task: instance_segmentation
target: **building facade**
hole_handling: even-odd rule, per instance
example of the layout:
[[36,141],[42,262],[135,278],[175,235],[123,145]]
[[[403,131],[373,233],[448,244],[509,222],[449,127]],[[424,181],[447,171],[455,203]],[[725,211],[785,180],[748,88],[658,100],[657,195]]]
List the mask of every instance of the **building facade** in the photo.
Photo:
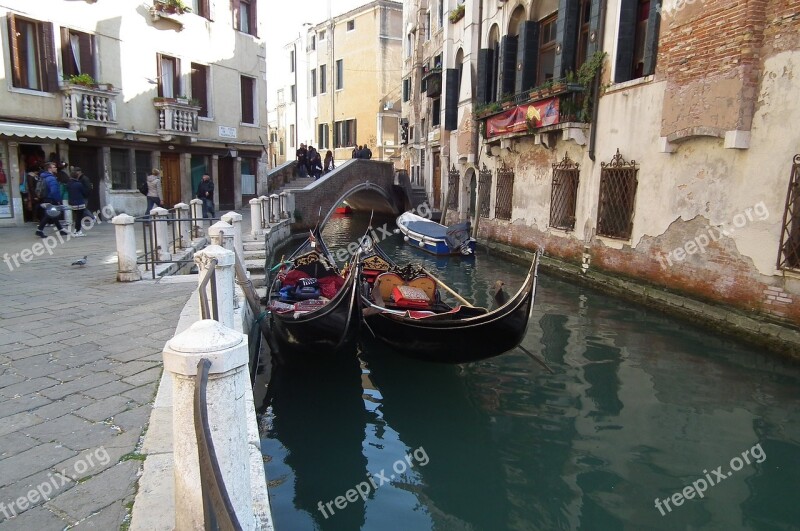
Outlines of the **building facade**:
[[195,0],[184,3],[155,0],[144,4],[131,0],[113,2],[53,0],[34,2],[12,0],[1,7],[2,75],[6,82],[0,102],[0,157],[7,177],[4,189],[6,204],[0,206],[0,224],[18,224],[35,218],[22,179],[43,161],[55,159],[79,167],[94,180],[89,206],[93,211],[110,205],[117,213],[143,214],[147,203],[137,188],[153,168],[161,168],[164,207],[191,200],[204,173],[212,176],[216,186],[215,200],[220,210],[238,208],[257,192],[258,179],[266,174],[266,74],[265,47],[257,29],[266,9],[264,0],[234,0],[230,2]]
[[800,88],[797,67],[800,51],[800,1],[669,0],[663,3],[639,0],[495,0],[478,2],[455,0],[408,0],[404,5],[404,85],[409,87],[402,109],[408,132],[403,149],[403,164],[436,204],[450,203],[452,218],[471,218],[482,238],[524,248],[544,248],[548,254],[573,264],[621,276],[736,309],[753,312],[780,323],[800,324],[800,158],[796,123],[800,108],[793,96]]
[[399,160],[401,40],[403,3],[387,0],[376,0],[343,14],[329,18],[320,24],[304,26],[297,39],[284,47],[286,77],[282,84],[286,95],[286,135],[290,159],[301,142],[314,147],[324,155],[330,149],[336,160],[350,159],[355,145],[369,145],[375,160]]

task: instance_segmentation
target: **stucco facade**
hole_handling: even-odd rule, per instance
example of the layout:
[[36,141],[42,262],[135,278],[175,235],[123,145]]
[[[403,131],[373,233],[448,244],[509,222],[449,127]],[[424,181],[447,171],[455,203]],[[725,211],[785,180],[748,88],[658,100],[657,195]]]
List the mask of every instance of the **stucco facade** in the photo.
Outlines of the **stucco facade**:
[[[165,12],[158,2],[143,3],[130,0],[107,2],[49,0],[38,2],[13,0],[1,6],[3,54],[0,74],[6,81],[0,111],[0,135],[0,155],[10,182],[11,216],[0,219],[0,224],[18,224],[33,218],[19,189],[20,178],[32,169],[36,157],[55,158],[81,168],[96,182],[94,197],[90,198],[90,209],[112,206],[114,210],[140,216],[145,210],[145,198],[135,189],[151,168],[162,168],[165,206],[192,200],[201,175],[209,173],[217,186],[215,200],[220,209],[238,208],[255,193],[269,163],[261,140],[266,141],[266,68],[264,43],[258,32],[258,22],[266,12],[266,2],[254,1],[234,13],[230,3],[201,0],[186,3],[195,9],[181,14]],[[15,26],[20,39],[31,38],[43,54],[38,57],[27,49],[19,52],[9,31]],[[91,74],[96,85],[77,87],[67,80],[68,73]],[[29,72],[20,74],[20,64],[36,63],[42,77],[52,76],[49,84]],[[55,128],[43,132],[41,126]]]
[[[447,195],[448,167],[459,172],[457,210],[448,219],[472,217],[481,237],[526,248],[543,247],[551,256],[732,308],[755,313],[780,323],[800,324],[800,288],[796,256],[797,220],[787,208],[787,189],[798,162],[797,104],[800,21],[800,1],[753,1],[731,3],[720,0],[666,3],[648,13],[637,3],[624,0],[582,2],[565,0],[541,3],[525,1],[487,2],[466,2],[464,19],[443,25],[444,69],[456,67],[455,57],[464,57],[456,129],[440,131],[440,203]],[[581,119],[569,115],[562,94],[541,101],[561,100],[560,119],[554,124],[489,135],[486,131],[535,100],[533,94],[502,97],[507,75],[518,81],[528,59],[522,51],[507,62],[505,40],[522,42],[525,24],[534,21],[541,30],[549,20],[553,21],[554,66],[551,79],[568,76],[582,45],[589,59],[596,50],[604,52],[595,112]],[[576,178],[570,213],[554,203],[564,178],[555,166],[567,157]],[[426,113],[426,95],[417,93],[404,112],[414,127]],[[479,54],[490,57],[494,29],[500,30],[494,52],[500,55],[495,72],[480,62]],[[481,169],[488,178],[488,216],[479,216]],[[429,7],[406,1],[406,22],[414,24],[414,13],[437,8],[434,0]],[[425,57],[430,55],[410,24],[406,40]],[[570,49],[570,24],[580,30],[583,21],[587,39]],[[423,173],[427,193],[435,195],[435,174]],[[505,99],[514,100],[506,114],[498,106]],[[585,19],[569,22],[585,6]],[[419,151],[432,152],[429,136]],[[460,3],[446,0],[446,13]],[[403,159],[416,164],[410,148]],[[570,223],[554,222],[558,214]],[[448,110],[442,106],[442,124]]]

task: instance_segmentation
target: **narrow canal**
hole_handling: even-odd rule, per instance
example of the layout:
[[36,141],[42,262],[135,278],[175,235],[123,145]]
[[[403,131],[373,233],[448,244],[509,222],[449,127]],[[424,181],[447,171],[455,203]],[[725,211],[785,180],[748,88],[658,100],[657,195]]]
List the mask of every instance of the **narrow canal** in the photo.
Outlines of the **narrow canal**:
[[[541,275],[535,306],[523,347],[545,361],[552,373],[519,349],[490,360],[458,366],[432,365],[402,358],[366,339],[348,362],[330,367],[274,372],[259,417],[274,520],[277,531],[314,529],[373,530],[725,529],[797,529],[800,522],[800,370],[798,366],[623,301]],[[424,263],[467,298],[480,305],[490,306],[489,288],[502,278],[511,294],[522,282],[526,268],[480,251],[474,259],[437,260],[391,236],[380,244],[401,263],[411,260]],[[342,217],[330,220],[323,235],[332,248],[345,246],[363,233],[366,219]],[[265,394],[264,381],[256,384],[257,399]]]

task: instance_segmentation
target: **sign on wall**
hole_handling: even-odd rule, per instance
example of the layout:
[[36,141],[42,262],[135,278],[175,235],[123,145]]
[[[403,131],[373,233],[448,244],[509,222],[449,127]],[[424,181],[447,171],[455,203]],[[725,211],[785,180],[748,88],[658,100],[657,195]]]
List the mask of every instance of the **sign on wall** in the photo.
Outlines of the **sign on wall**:
[[489,138],[509,133],[517,133],[559,123],[559,99],[555,97],[550,99],[528,104],[520,105],[499,114],[492,116],[486,120],[486,136]]
[[225,138],[230,138],[234,139],[237,138],[237,132],[236,128],[232,127],[223,126],[219,126],[218,131],[219,129],[219,136]]

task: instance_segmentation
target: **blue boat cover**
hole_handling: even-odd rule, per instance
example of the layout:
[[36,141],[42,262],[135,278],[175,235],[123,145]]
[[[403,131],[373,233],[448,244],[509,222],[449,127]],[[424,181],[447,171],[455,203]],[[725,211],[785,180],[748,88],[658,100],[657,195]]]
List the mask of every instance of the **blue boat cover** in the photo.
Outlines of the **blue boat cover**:
[[429,237],[443,239],[446,237],[447,227],[431,221],[414,221],[405,223],[409,230],[410,230]]

